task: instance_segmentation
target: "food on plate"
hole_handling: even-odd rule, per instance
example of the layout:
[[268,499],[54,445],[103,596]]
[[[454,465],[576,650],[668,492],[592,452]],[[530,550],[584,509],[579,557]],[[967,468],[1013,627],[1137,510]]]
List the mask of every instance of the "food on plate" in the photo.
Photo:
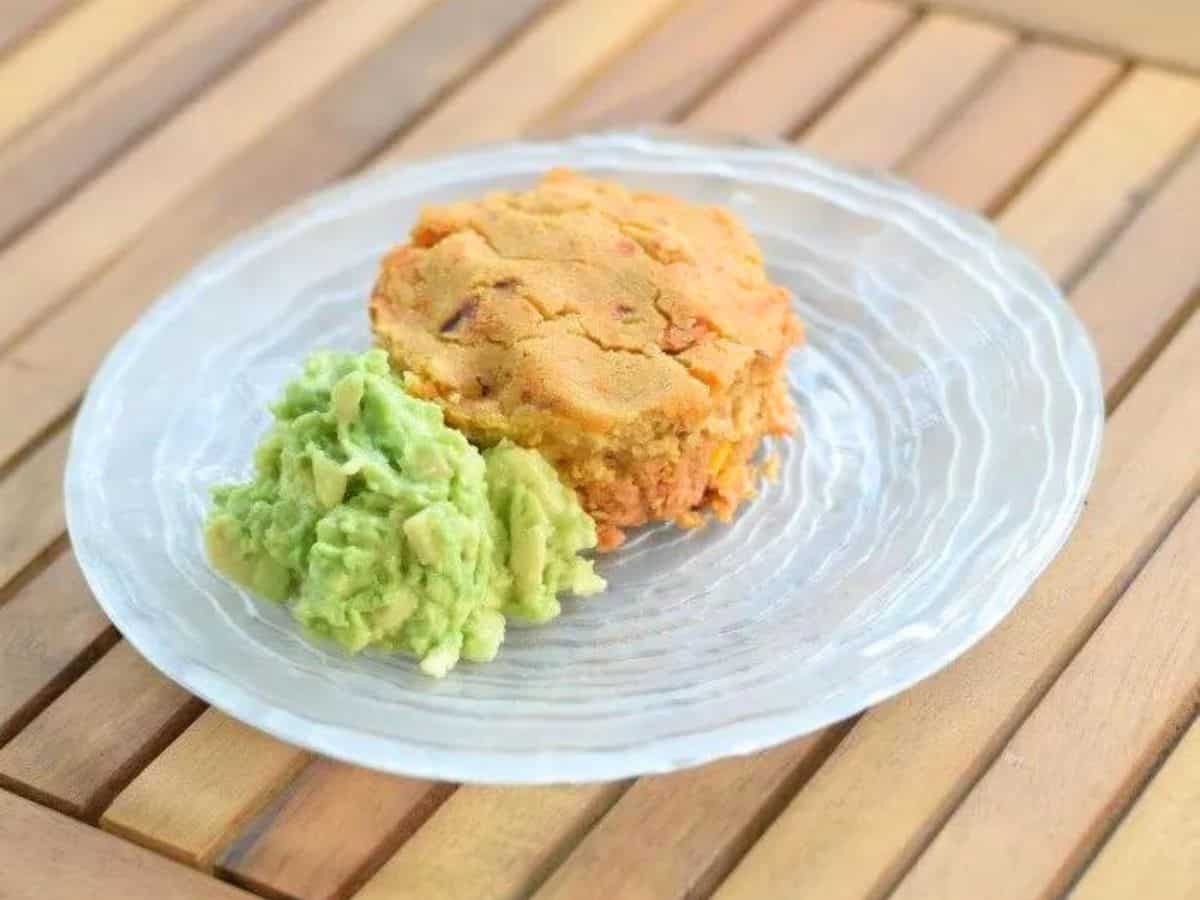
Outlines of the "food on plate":
[[273,407],[275,423],[255,451],[255,475],[250,482],[217,487],[205,531],[206,548],[214,567],[257,594],[288,604],[294,617],[312,634],[334,639],[353,652],[369,646],[415,654],[424,673],[441,677],[461,659],[491,661],[503,639],[506,616],[542,622],[559,614],[559,592],[587,595],[604,589],[604,582],[580,553],[597,545],[596,525],[553,469],[540,455],[503,441],[480,453],[461,433],[445,425],[440,407],[409,395],[381,350],[359,355],[315,353]]
[[785,382],[785,357],[804,335],[786,290],[768,279],[760,251],[744,226],[730,212],[561,170],[552,170],[532,189],[426,209],[411,232],[411,241],[386,255],[370,300],[372,329],[412,393],[438,404],[449,423],[482,447],[506,440],[541,452],[577,492],[584,508],[599,524],[601,547],[619,545],[624,529],[659,519],[695,526],[708,510],[724,521],[755,491],[755,453],[764,435],[790,432],[794,417]]

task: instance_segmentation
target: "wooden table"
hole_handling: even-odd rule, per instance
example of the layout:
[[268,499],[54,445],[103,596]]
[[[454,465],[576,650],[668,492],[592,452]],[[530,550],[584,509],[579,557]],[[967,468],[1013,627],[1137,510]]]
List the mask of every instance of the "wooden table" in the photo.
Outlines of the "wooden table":
[[[1200,898],[1200,527],[1200,175],[1200,78],[986,23],[874,0],[4,0],[0,23],[0,591],[0,898],[332,897],[389,898],[863,898]],[[977,648],[939,675],[855,720],[758,755],[631,783],[527,789],[442,785],[390,777],[315,758],[228,719],[157,675],[115,632],[89,596],[64,535],[61,467],[74,408],[103,352],[153,298],[207,251],[286,202],[347,173],[404,156],[525,132],[650,119],[787,137],[838,159],[891,168],[956,202],[990,215],[1060,280],[1100,348],[1110,419],[1100,471],[1076,535],[1015,613]]]

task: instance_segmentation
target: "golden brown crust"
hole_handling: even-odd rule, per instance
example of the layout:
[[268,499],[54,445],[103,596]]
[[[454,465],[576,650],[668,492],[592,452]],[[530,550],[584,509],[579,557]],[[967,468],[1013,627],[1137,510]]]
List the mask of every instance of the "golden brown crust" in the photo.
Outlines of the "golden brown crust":
[[768,281],[754,240],[730,213],[657,194],[638,192],[561,169],[552,171],[530,192],[491,194],[483,199],[424,210],[410,242],[386,255],[371,301],[372,328],[416,392],[440,403],[452,423],[483,444],[505,437],[543,451],[577,489],[611,544],[624,527],[658,519],[692,521],[691,512],[705,505],[724,517],[753,489],[749,461],[763,433],[790,431],[791,409],[781,379],[785,356],[803,335],[784,289]]

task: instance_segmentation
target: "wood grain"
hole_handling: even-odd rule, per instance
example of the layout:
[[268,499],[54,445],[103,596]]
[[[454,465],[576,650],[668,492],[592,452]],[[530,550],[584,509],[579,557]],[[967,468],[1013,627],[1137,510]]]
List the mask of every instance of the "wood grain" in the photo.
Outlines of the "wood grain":
[[[896,147],[912,147],[927,137],[982,81],[1016,43],[1012,33],[946,16],[928,16],[900,38],[896,45],[855,83],[835,106],[810,129],[804,139],[806,148],[844,162],[887,168],[897,162]],[[915,109],[910,98],[918,87],[924,102]]]
[[0,346],[54,307],[70,299],[92,273],[115,256],[159,217],[225,164],[286,121],[302,105],[417,12],[427,0],[399,0],[383,4],[370,0],[342,0],[322,3],[292,23],[250,59],[224,77],[124,155],[6,249],[0,258],[8,292],[22,301],[0,305]]
[[464,786],[459,788],[354,897],[358,900],[515,900],[527,896],[618,798],[626,785],[618,783],[597,785],[511,788]]
[[1193,319],[1166,348],[1110,419],[1096,480],[1074,536],[1014,612],[978,646],[945,670],[906,693],[868,712],[754,847],[715,896],[721,899],[795,896],[796,884],[827,900],[879,896],[904,871],[1086,639],[1200,487],[1200,460],[1189,437],[1200,414],[1200,391],[1179,391],[1179,385],[1200,384],[1200,319]]
[[1140,896],[1163,900],[1192,900],[1200,883],[1200,780],[1200,724],[1199,720],[1193,724],[1117,830],[1070,894],[1070,900],[1120,900]]
[[[133,249],[73,297],[72,302],[31,333],[8,357],[0,358],[0,408],[14,416],[0,433],[0,459],[69,410],[106,349],[155,297],[191,266],[198,256],[302,193],[312,190],[363,161],[448,84],[452,84],[540,6],[540,0],[521,0],[494,7],[489,0],[443,0],[340,76],[273,131],[204,182],[168,212],[161,227],[154,227]],[[56,511],[61,532],[61,445],[38,449],[29,459],[50,476],[12,485],[0,480],[0,498],[7,492],[36,510]],[[23,521],[0,506],[0,584],[4,578],[6,542],[12,540],[14,561],[23,565],[54,536],[24,531]],[[398,85],[393,91],[379,91],[379,83]]]
[[204,705],[154,670],[131,646],[123,641],[115,646],[0,751],[0,781],[20,792],[77,817],[93,818],[149,759],[202,711]]
[[[62,495],[62,479],[69,434],[60,431],[6,474],[0,482],[0,586],[6,584],[55,540],[66,529]],[[7,392],[9,384],[0,376]]]
[[0,745],[7,740],[116,640],[115,633],[93,598],[72,555],[68,549],[0,606]]
[[[1193,505],[995,762],[961,804],[893,894],[894,900],[946,900],[968,896],[978,900],[1021,900],[1059,896],[1146,777],[1154,762],[1188,724],[1200,703],[1200,612],[1194,587],[1200,575],[1200,504]],[[1200,386],[1200,379],[1182,384]]]
[[52,23],[0,62],[0,144],[43,115],[121,53],[168,20],[191,0],[88,0]]
[[216,866],[223,876],[259,893],[316,900],[330,900],[347,896],[416,830],[450,792],[450,786],[390,776],[318,758],[308,765],[290,786],[250,824]]
[[525,33],[477,75],[439,104],[429,115],[383,154],[380,161],[433,153],[454,144],[462,145],[513,137],[545,117],[608,62],[664,17],[679,0],[566,0]]
[[12,48],[79,2],[81,0],[12,0],[7,6],[5,14],[0,20],[0,58]]
[[806,4],[808,0],[747,0],[733,5],[725,0],[693,0],[671,15],[660,27],[620,58],[620,65],[607,67],[549,121],[536,130],[558,132],[676,118],[716,81],[792,13]]
[[713,91],[688,117],[689,124],[702,128],[767,135],[785,135],[803,125],[915,19],[913,11],[898,4],[876,0],[821,0],[782,28],[770,42]]
[[1060,0],[1050,3],[1039,0],[933,0],[934,7],[949,7],[984,16],[1037,33],[1060,35],[1073,42],[1084,42],[1105,50],[1110,55],[1126,55],[1189,68],[1200,74],[1200,8],[1191,0]]
[[6,792],[0,791],[0,891],[5,900],[51,900],[55,898],[116,897],[128,900],[252,900],[252,895],[196,872],[139,847]]
[[51,113],[0,148],[0,195],[6,199],[0,207],[0,246],[94,172],[156,121],[173,112],[192,94],[239,59],[310,0],[207,0],[184,9],[173,23],[151,35],[125,57],[104,68]]
[[1200,234],[1200,148],[1194,149],[1073,291],[1073,304],[1088,328],[1099,355],[1106,392],[1113,403],[1123,397],[1161,347],[1164,341],[1194,308],[1200,286],[1200,260],[1194,252],[1196,234]]
[[638,779],[536,894],[537,900],[605,900],[612,897],[651,900],[667,900],[707,896],[783,805],[823,759],[840,733],[836,728],[747,758],[737,757],[670,775]]
[[906,175],[922,186],[963,207],[989,212],[1005,202],[1028,174],[1114,82],[1122,70],[1118,62],[1096,55],[1036,41],[1019,46],[973,100],[921,150],[920,158],[903,167]]
[[[1200,82],[1152,69],[1138,68],[1086,119],[997,220],[1001,230],[1030,249],[1052,276],[1070,283],[1144,200],[1145,193],[1200,130]],[[1035,231],[1041,236],[1033,243],[1028,235]],[[1071,204],[1062,203],[1063,195],[1071,197]]]
[[210,708],[128,785],[102,815],[101,826],[128,839],[195,866],[207,868],[240,827],[290,781],[309,759],[307,752],[278,741]]

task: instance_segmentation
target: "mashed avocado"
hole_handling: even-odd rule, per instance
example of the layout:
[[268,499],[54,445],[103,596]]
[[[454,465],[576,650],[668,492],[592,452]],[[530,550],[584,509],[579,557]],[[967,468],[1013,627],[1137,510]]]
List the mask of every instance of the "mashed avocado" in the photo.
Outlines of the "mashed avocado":
[[381,350],[358,355],[315,353],[273,408],[276,423],[255,451],[255,480],[213,489],[214,506],[204,531],[207,550],[214,567],[259,595],[289,604],[294,617],[312,634],[334,639],[353,653],[369,645],[416,655],[425,673],[441,677],[461,659],[491,661],[503,639],[507,615],[541,623],[559,614],[559,591],[590,595],[606,586],[580,552],[596,545],[596,525],[541,455],[506,443],[480,452],[444,422],[438,406],[407,395]]

